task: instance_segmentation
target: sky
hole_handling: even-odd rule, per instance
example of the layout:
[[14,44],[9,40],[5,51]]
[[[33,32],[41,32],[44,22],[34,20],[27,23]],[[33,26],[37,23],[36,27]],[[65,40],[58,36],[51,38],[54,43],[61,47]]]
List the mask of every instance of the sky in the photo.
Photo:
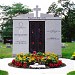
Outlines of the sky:
[[[57,2],[59,0],[0,0],[0,5],[12,5],[14,3],[19,3],[19,2],[25,5],[30,6],[28,7],[32,9],[36,7],[37,4],[41,9],[40,13],[46,13],[48,11],[48,7],[53,3],[51,2]],[[71,0],[71,1],[75,2],[75,0]]]

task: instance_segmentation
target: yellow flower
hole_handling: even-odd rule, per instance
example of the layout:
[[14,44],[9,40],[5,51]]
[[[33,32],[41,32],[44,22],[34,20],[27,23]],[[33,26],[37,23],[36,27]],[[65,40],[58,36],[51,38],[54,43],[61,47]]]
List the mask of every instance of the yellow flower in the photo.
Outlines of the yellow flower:
[[75,55],[75,52],[72,54]]
[[31,60],[35,60],[34,56],[33,58],[32,56]]
[[46,58],[51,59],[51,57],[49,56]]
[[44,60],[44,56],[43,58],[40,60]]
[[73,57],[75,57],[75,51],[72,56]]
[[58,57],[55,57],[56,61],[58,60]]
[[44,52],[43,55],[45,55]]
[[28,61],[31,62],[31,59]]
[[74,53],[72,56],[73,58],[75,55]]
[[26,56],[23,56],[24,61],[26,58]]
[[20,58],[19,56],[19,60],[22,60],[21,56]]

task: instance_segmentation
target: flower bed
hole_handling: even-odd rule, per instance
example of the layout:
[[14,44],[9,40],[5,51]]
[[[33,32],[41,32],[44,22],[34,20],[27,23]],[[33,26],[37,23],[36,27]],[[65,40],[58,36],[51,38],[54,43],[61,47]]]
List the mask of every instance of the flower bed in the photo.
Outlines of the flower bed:
[[25,54],[21,53],[16,55],[16,58],[12,60],[12,62],[8,64],[11,66],[22,68],[29,68],[30,65],[35,65],[33,64],[38,63],[40,65],[45,65],[47,69],[48,68],[55,68],[63,66],[63,64],[61,60],[59,60],[58,56],[56,54],[52,53],[44,53],[40,52],[36,53],[36,51],[33,51],[33,53]]

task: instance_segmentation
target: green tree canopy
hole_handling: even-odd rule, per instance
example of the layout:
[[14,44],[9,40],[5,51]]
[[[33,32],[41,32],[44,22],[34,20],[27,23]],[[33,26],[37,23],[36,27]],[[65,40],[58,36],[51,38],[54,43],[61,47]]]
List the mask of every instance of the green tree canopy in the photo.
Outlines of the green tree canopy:
[[53,2],[48,9],[48,13],[56,13],[57,5],[55,2]]
[[31,8],[30,10],[26,5],[24,7],[24,5],[20,3],[15,3],[17,4],[12,4],[12,6],[1,6],[0,4],[0,9],[1,7],[4,12],[6,12],[3,14],[9,18],[10,17],[11,17],[15,16],[19,14],[25,14],[29,12],[31,12]]
[[14,37],[12,36],[13,30],[13,22],[12,17],[15,16],[19,15],[20,14],[25,14],[29,12],[31,12],[31,8],[30,10],[26,5],[24,7],[24,5],[20,3],[15,3],[17,4],[12,4],[12,6],[4,6],[0,5],[1,10],[2,8],[3,14],[3,19],[2,17],[3,21],[1,25],[2,31],[2,38],[8,37],[12,37],[10,38]]
[[[55,16],[61,16],[62,20],[62,38],[64,38],[64,40],[69,41],[75,40],[75,5],[72,1],[72,3],[68,0],[58,0],[58,5],[59,3],[58,7],[56,3],[52,3],[52,4],[50,7],[49,5],[48,12],[52,13],[52,12],[55,13]],[[60,6],[59,7],[59,5],[60,5]],[[52,11],[52,9],[53,9],[53,10]],[[54,11],[55,12],[53,12],[53,11]]]

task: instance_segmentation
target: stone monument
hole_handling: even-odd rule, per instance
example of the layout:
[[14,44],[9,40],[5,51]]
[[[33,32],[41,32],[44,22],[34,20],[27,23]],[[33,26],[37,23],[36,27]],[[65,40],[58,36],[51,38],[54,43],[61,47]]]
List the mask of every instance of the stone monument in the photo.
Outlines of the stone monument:
[[59,55],[59,56],[63,56],[61,54],[61,18],[57,17],[53,17],[55,16],[51,14],[46,14],[40,13],[40,17],[38,17],[38,11],[42,10],[41,9],[40,7],[39,9],[37,5],[36,8],[33,9],[36,11],[36,17],[34,17],[34,13],[22,14],[19,15],[15,17],[13,17],[13,56],[14,56],[19,53],[21,52],[26,53],[32,52],[31,53],[34,51],[39,52],[39,51],[42,52],[53,52]]

